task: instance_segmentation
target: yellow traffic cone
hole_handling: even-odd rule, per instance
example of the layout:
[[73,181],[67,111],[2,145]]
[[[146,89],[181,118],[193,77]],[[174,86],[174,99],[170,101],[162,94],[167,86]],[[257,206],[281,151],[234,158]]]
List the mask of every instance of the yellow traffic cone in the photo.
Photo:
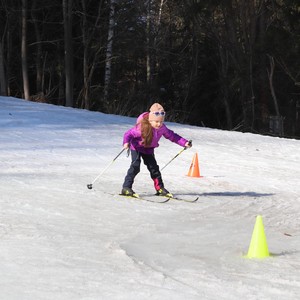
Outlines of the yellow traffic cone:
[[198,160],[198,155],[199,154],[195,153],[191,164],[188,172],[187,176],[194,177],[201,177],[200,174],[200,172]]
[[263,222],[262,220],[262,216],[258,215],[256,218],[256,222],[253,231],[251,240],[246,258],[262,258],[269,257],[270,255],[266,239]]

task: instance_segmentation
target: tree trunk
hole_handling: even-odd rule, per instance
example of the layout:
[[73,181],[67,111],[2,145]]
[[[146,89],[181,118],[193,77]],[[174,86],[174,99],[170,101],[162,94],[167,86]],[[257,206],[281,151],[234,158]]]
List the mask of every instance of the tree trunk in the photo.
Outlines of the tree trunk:
[[71,0],[63,0],[63,7],[64,29],[64,35],[65,57],[65,68],[66,92],[66,101],[65,105],[71,107],[73,106],[73,60],[72,37],[72,5],[73,1]]
[[268,72],[269,81],[271,93],[273,99],[275,111],[276,112],[276,116],[280,116],[279,107],[277,98],[274,87],[273,82],[273,78],[275,66],[274,58],[271,56],[269,56],[270,64],[270,70],[267,70]]
[[151,71],[151,55],[150,48],[151,24],[151,0],[148,0],[147,7],[147,20],[146,27],[147,25],[146,32],[146,65],[147,83],[149,87],[150,85],[152,80]]
[[227,49],[225,49],[220,44],[219,47],[219,52],[221,64],[218,70],[221,80],[220,84],[221,84],[222,97],[222,101],[225,109],[225,113],[227,125],[227,129],[230,130],[233,128],[231,111],[229,103],[229,86],[228,88],[229,83],[228,76],[229,60],[228,56],[229,56]]
[[22,27],[21,48],[21,54],[22,68],[23,84],[23,88],[24,98],[27,100],[31,99],[30,98],[29,83],[28,71],[27,58],[27,0],[22,0]]
[[259,122],[259,130],[265,130],[268,125],[269,110],[268,103],[268,97],[267,93],[268,85],[268,80],[267,75],[265,70],[267,69],[266,62],[266,58],[263,47],[267,28],[266,20],[267,20],[266,16],[267,12],[265,3],[263,3],[262,12],[259,17],[259,28],[258,32],[259,48],[259,58],[258,56],[260,66],[259,71],[259,81],[258,86],[259,84],[258,92],[259,94],[258,99],[260,103],[259,104],[260,115]]
[[154,24],[152,24],[153,28],[153,34],[152,32],[153,40],[153,44],[152,46],[153,50],[153,54],[152,56],[150,51],[149,54],[149,65],[149,73],[148,77],[151,82],[155,82],[155,84],[157,84],[155,81],[156,77],[155,74],[157,74],[160,67],[160,60],[157,55],[158,52],[159,54],[158,48],[162,38],[161,35],[161,22],[163,11],[163,10],[166,0],[160,0],[158,13],[156,18],[154,19],[156,20]]
[[112,58],[112,50],[114,34],[115,18],[115,8],[116,0],[111,0],[110,5],[109,23],[108,34],[107,46],[106,55],[105,74],[104,81],[104,103],[107,107],[108,105],[108,93],[111,80]]
[[42,93],[43,92],[42,81],[43,74],[42,61],[42,46],[41,42],[40,25],[39,25],[37,20],[35,11],[36,9],[36,0],[34,0],[32,5],[31,14],[32,20],[34,25],[36,42],[37,47],[36,48],[36,75],[36,94]]
[[89,78],[88,55],[88,38],[87,34],[88,30],[86,18],[86,13],[87,15],[85,0],[81,1],[83,11],[82,20],[82,33],[83,53],[83,79],[82,102],[81,107],[87,109],[91,108],[90,107],[89,100],[89,83],[88,76]]
[[3,51],[2,43],[0,39],[0,95],[5,96],[7,96],[6,77],[5,74],[4,62]]

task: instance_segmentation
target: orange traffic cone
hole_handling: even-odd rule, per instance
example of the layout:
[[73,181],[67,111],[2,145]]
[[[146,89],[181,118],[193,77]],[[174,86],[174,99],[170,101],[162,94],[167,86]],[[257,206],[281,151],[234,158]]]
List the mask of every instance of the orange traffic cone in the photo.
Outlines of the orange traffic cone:
[[193,160],[190,166],[189,171],[187,175],[187,176],[194,177],[201,177],[200,174],[198,159],[198,155],[196,152],[193,158]]

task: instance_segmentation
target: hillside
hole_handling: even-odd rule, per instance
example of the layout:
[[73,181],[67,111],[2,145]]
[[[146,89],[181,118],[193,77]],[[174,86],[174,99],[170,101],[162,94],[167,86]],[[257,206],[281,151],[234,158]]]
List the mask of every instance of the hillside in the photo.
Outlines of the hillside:
[[[200,196],[197,203],[171,201],[161,204],[121,198],[107,193],[119,194],[130,160],[124,152],[94,184],[91,191],[87,187],[121,150],[123,133],[134,124],[135,119],[26,101],[14,98],[0,97],[0,248],[2,276],[0,282],[1,298],[7,300],[126,299],[130,300],[227,299],[233,300],[248,299],[296,299],[300,295],[299,265],[300,239],[299,235],[300,219],[300,141],[236,132],[224,131],[172,123],[167,123],[168,127],[188,139],[193,140],[193,148],[186,150],[162,171],[166,187],[172,192],[183,197]],[[269,249],[273,256],[263,259],[249,259],[242,256],[247,253],[257,214],[262,216]],[[182,149],[164,138],[160,140],[160,146],[156,151],[156,157],[161,168]],[[141,172],[136,179],[134,189],[141,194],[150,195],[154,193],[153,184],[143,164]],[[201,179],[186,176],[195,153],[198,154]]]

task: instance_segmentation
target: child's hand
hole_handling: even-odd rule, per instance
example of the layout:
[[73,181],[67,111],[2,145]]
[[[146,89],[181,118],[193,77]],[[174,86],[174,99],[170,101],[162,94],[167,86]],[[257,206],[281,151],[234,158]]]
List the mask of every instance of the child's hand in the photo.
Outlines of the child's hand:
[[125,143],[123,146],[124,149],[128,149],[129,147],[129,143]]
[[190,141],[186,142],[185,147],[187,148],[191,148],[192,147],[192,143],[193,142]]

